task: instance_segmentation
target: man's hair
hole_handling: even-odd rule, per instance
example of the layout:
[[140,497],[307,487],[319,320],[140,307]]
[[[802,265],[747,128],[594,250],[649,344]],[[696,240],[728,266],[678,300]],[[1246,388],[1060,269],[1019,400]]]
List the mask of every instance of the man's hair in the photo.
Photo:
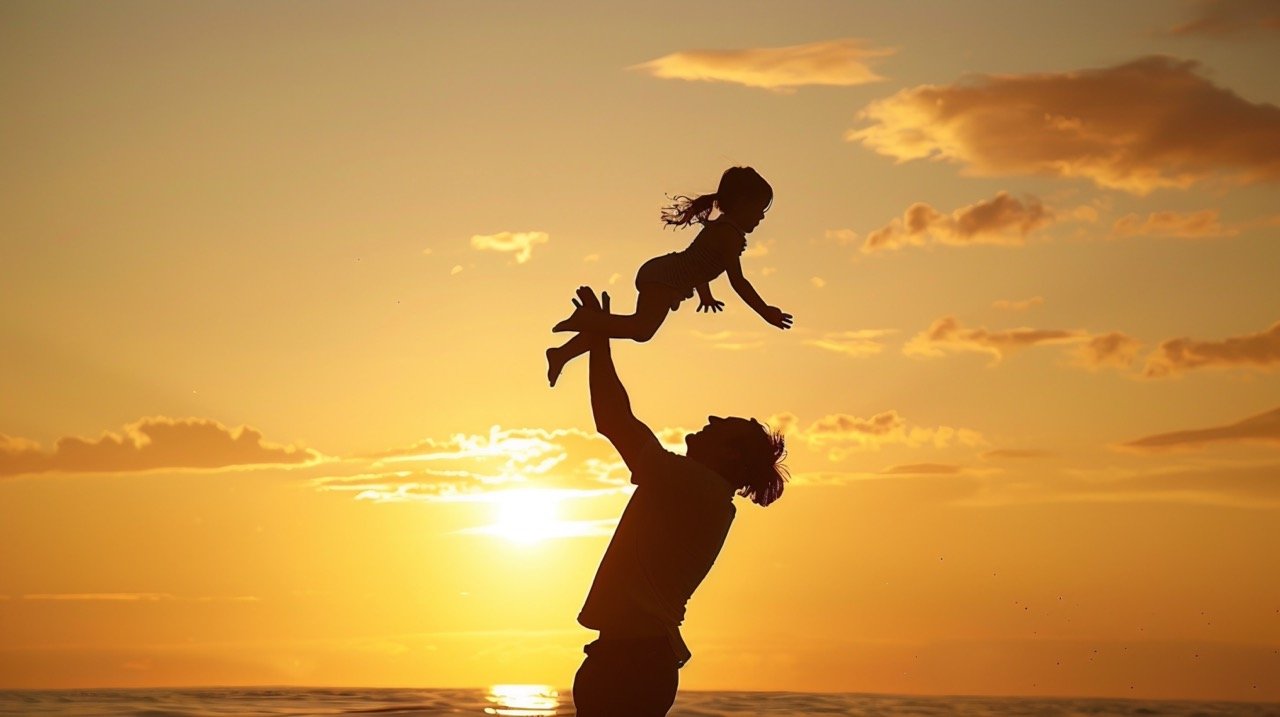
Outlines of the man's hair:
[[738,495],[748,498],[761,507],[770,505],[782,495],[785,483],[789,477],[788,469],[782,463],[786,456],[785,439],[781,433],[763,426],[759,442],[753,440],[751,445],[743,447],[744,453],[738,468],[744,483],[738,490]]

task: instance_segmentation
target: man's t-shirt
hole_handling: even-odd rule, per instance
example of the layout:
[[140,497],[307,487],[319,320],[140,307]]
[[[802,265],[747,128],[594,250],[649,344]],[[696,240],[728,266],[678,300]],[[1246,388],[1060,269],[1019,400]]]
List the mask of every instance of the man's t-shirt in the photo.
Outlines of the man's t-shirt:
[[723,545],[736,511],[732,501],[734,490],[718,473],[687,457],[666,451],[655,439],[632,461],[632,482],[637,485],[603,557],[578,620],[584,626],[617,637],[667,636],[680,666],[692,657],[679,632],[687,601],[710,570]]

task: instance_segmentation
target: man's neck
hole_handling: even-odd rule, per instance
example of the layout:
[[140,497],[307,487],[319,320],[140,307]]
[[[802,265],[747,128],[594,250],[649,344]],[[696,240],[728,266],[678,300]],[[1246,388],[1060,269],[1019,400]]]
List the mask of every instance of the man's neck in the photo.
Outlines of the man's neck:
[[689,454],[687,457],[697,462],[705,468],[717,475],[723,481],[730,490],[735,491],[740,487],[736,485],[727,477],[729,472],[722,467],[707,459],[696,454]]

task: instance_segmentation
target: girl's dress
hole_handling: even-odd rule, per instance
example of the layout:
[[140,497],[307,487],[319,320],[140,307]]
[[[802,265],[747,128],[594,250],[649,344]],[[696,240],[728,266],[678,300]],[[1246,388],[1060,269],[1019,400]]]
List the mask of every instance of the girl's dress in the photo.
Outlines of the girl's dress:
[[679,296],[671,303],[671,310],[676,310],[682,301],[693,297],[697,286],[712,281],[725,271],[734,259],[746,250],[746,235],[727,220],[719,219],[708,223],[687,248],[682,251],[670,253],[651,259],[641,266],[634,280],[638,291],[643,291],[643,284],[658,284],[674,288]]

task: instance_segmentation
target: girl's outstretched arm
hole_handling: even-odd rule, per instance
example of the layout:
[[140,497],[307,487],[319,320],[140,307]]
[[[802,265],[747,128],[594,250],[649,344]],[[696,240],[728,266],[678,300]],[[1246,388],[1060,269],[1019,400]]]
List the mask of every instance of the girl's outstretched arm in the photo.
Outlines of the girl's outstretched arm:
[[780,309],[769,305],[762,299],[749,280],[743,275],[740,258],[735,257],[726,270],[731,286],[742,299],[767,322],[782,329],[790,329],[792,322],[792,315],[785,313]]
[[711,292],[709,283],[700,284],[695,287],[700,300],[700,304],[697,311],[718,312],[723,309],[724,303],[715,299]]

